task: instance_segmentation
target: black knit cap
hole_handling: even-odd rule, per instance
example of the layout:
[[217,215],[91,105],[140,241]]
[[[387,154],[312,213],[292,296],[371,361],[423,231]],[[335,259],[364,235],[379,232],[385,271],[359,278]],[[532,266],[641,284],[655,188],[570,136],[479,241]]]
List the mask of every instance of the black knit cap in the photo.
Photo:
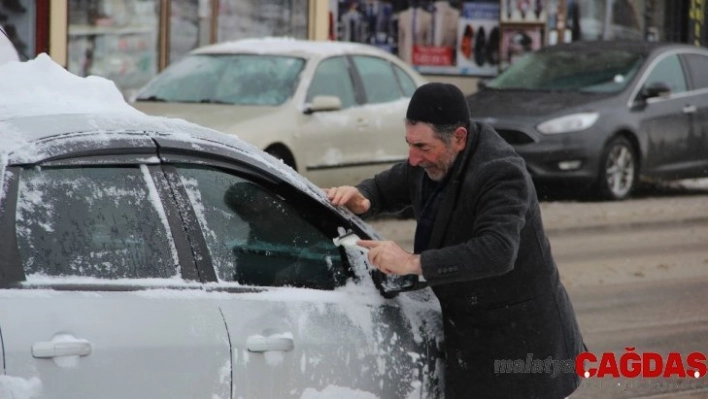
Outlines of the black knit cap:
[[467,102],[462,92],[459,88],[451,84],[434,82],[422,85],[415,91],[410,101],[407,111],[406,118],[410,120],[429,123],[436,125],[442,125],[459,124],[467,123],[470,118],[470,114]]

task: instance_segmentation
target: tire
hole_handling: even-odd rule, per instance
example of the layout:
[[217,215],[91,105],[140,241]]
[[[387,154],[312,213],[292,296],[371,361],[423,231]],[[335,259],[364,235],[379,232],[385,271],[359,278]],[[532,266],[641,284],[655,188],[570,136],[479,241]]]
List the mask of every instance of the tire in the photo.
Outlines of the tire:
[[275,145],[265,149],[265,152],[282,161],[296,171],[297,171],[296,163],[292,154],[286,147],[282,146]]
[[636,152],[631,143],[625,137],[618,137],[613,139],[606,145],[601,158],[599,176],[597,183],[597,188],[601,199],[610,200],[622,200],[628,198],[636,187],[639,173],[639,165]]

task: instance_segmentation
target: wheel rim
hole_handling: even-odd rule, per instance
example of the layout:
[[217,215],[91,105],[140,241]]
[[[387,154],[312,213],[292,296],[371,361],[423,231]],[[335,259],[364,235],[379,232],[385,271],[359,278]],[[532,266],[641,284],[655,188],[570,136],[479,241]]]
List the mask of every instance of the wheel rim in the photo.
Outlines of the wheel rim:
[[608,155],[606,163],[606,176],[607,186],[610,192],[616,197],[623,197],[630,191],[633,186],[635,173],[634,157],[632,151],[627,147],[623,145],[617,145],[612,148]]

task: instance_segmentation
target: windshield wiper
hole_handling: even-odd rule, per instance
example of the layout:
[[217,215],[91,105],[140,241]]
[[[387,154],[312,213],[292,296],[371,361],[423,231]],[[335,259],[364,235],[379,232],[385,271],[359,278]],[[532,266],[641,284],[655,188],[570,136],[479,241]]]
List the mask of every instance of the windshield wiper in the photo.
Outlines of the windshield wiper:
[[233,104],[232,102],[222,101],[223,100],[218,100],[206,98],[199,101],[197,102],[201,103],[218,104]]
[[166,102],[167,100],[163,98],[159,97],[155,95],[151,95],[153,96],[150,96],[142,98],[137,98],[136,101],[159,102]]

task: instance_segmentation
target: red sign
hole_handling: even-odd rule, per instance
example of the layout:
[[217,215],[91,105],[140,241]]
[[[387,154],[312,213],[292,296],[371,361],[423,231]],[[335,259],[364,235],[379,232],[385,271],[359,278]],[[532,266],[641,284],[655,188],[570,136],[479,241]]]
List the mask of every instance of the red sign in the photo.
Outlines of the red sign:
[[412,65],[439,66],[453,66],[453,48],[449,47],[421,46],[419,45],[413,45],[412,52]]

